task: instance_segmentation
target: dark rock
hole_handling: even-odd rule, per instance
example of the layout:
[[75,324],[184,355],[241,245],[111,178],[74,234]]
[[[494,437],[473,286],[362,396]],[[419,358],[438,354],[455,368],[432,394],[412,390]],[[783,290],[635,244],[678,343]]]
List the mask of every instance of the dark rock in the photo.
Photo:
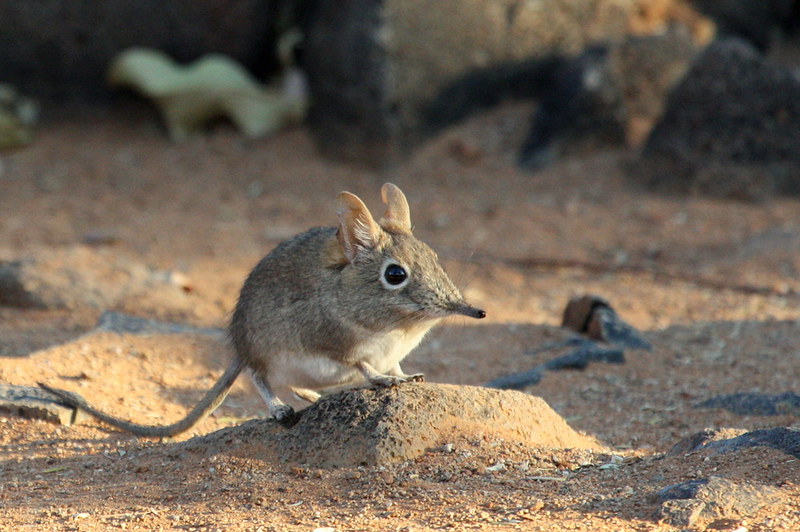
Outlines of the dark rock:
[[747,432],[731,429],[712,430],[708,429],[700,433],[691,436],[680,441],[669,451],[668,456],[674,456],[697,451],[708,450],[717,453],[724,453],[733,452],[744,448],[761,446],[773,448],[800,459],[800,430],[786,427],[776,427]]
[[621,364],[625,362],[624,349],[652,349],[651,344],[642,337],[640,333],[621,319],[605,299],[594,295],[587,295],[571,299],[565,308],[561,326],[582,334],[587,337],[573,337],[563,341],[547,344],[528,353],[537,354],[561,350],[561,354],[526,371],[493,379],[484,385],[488,387],[504,389],[521,389],[539,383],[545,371],[576,369],[583,370],[592,362]]
[[131,2],[124,0],[107,0],[100,2],[88,0],[40,0],[36,2],[0,2],[0,69],[4,81],[13,83],[22,91],[43,99],[74,100],[83,102],[109,98],[112,94],[105,81],[105,74],[111,59],[124,49],[133,46],[155,47],[182,62],[191,61],[206,53],[222,53],[257,71],[269,61],[276,36],[272,27],[270,2],[255,0],[200,0],[193,2],[146,0]]
[[531,129],[521,151],[520,164],[529,170],[542,167],[568,153],[603,146],[628,144],[637,147],[642,144],[650,130],[662,114],[669,91],[682,77],[699,49],[686,29],[680,29],[662,34],[644,37],[630,37],[620,42],[590,48],[577,58],[570,60],[565,59],[552,75],[553,80],[545,90],[533,119]]
[[622,319],[605,299],[594,295],[575,297],[569,301],[565,309],[562,320],[562,326],[585,335],[592,339],[608,343],[621,348],[652,350],[652,346],[638,331]]
[[788,500],[788,495],[782,490],[768,486],[755,484],[743,484],[719,477],[711,477],[707,479],[693,480],[664,488],[654,496],[655,501],[660,502],[659,518],[674,526],[683,527],[694,527],[702,520],[733,518],[745,518],[757,512],[763,508],[785,504]]
[[599,337],[604,341],[610,344],[621,348],[634,349],[652,350],[652,346],[636,329],[620,318],[613,308],[609,307],[599,307],[594,313],[588,325],[588,335],[591,337]]
[[[549,61],[551,57],[577,55],[592,42],[622,39],[629,30],[629,23],[642,1],[620,3],[607,0],[542,0],[535,2],[520,2],[513,0],[443,0],[435,2],[416,0],[324,0],[319,2],[307,33],[304,60],[313,102],[308,121],[323,151],[337,157],[382,164],[392,161],[426,137],[428,126],[441,127],[448,117],[463,117],[463,109],[473,104],[482,106],[490,103],[509,78],[512,92],[536,71],[535,60]],[[437,101],[459,104],[439,112],[431,103]],[[479,85],[488,79],[489,89],[463,88],[477,81]]]
[[523,372],[502,376],[488,382],[484,385],[488,388],[515,390],[522,390],[529,386],[538,384],[541,380],[546,369],[543,365],[538,365],[531,369]]
[[654,498],[657,502],[664,502],[668,500],[683,499],[690,499],[695,497],[701,487],[707,485],[709,481],[708,479],[698,479],[668,486],[657,492]]
[[[491,388],[519,390],[538,383],[541,379],[545,371],[552,371],[576,369],[580,370],[584,369],[592,362],[600,362],[620,364],[624,362],[624,352],[619,348],[604,346],[588,340],[578,338],[548,346],[544,351],[552,349],[571,348],[569,352],[551,359],[524,372],[500,377],[486,383],[485,386]],[[542,353],[541,349],[536,353]]]
[[599,362],[619,364],[624,363],[624,354],[621,349],[604,347],[593,342],[583,342],[577,349],[567,354],[551,360],[543,364],[544,368],[550,370],[578,369],[583,370],[592,362]]
[[692,0],[693,4],[701,11],[709,16],[717,23],[719,31],[722,35],[743,37],[761,49],[765,49],[769,44],[774,29],[779,28],[789,31],[797,31],[800,20],[800,6],[796,0],[763,0],[756,2],[749,0]]
[[792,392],[786,392],[781,394],[741,393],[721,395],[696,404],[694,408],[722,408],[739,415],[772,416],[790,414],[800,416],[800,395]]
[[637,169],[645,174],[653,189],[677,193],[699,193],[722,197],[752,200],[779,194],[800,195],[800,136],[797,132],[797,125],[800,121],[800,79],[788,69],[766,60],[743,41],[729,39],[712,43],[695,61],[687,74],[670,95],[663,117],[653,130],[645,146]]
[[746,432],[744,429],[729,429],[705,429],[704,430],[684,438],[679,441],[668,451],[667,456],[681,456],[685,454],[693,452],[701,448],[706,444],[713,441],[722,440],[736,437]]
[[710,442],[703,447],[721,453],[731,452],[748,447],[763,446],[776,449],[800,459],[800,430],[786,427],[778,427],[776,428],[762,429],[748,432],[734,438]]

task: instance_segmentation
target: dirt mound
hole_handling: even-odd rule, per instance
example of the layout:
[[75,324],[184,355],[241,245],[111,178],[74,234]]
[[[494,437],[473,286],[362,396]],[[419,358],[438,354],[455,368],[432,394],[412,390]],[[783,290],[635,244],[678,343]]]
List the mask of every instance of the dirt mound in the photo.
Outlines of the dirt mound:
[[187,441],[185,445],[192,451],[204,446],[210,452],[221,451],[248,458],[274,456],[284,461],[302,463],[320,467],[343,467],[365,465],[386,465],[416,458],[430,448],[442,445],[464,436],[488,435],[534,447],[563,448],[602,450],[603,446],[594,439],[576,432],[540,398],[513,391],[496,390],[477,387],[422,383],[412,383],[392,388],[366,388],[349,390],[325,397],[305,411],[297,425],[288,430],[281,430],[271,421],[255,421]]

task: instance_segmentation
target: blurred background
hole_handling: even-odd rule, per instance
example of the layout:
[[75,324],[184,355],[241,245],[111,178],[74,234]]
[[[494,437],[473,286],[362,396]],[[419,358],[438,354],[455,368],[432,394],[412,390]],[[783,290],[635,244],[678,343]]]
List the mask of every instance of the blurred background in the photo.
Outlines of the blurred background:
[[[415,236],[431,245],[469,302],[488,311],[486,320],[451,319],[436,328],[402,364],[407,373],[423,372],[430,382],[476,385],[545,368],[524,390],[543,398],[576,429],[596,436],[626,457],[598,467],[547,450],[545,474],[528,462],[501,462],[517,455],[466,425],[470,444],[428,454],[406,474],[318,477],[259,457],[252,463],[194,453],[142,454],[143,443],[93,423],[68,427],[11,414],[0,418],[0,479],[0,521],[98,530],[119,527],[321,530],[319,522],[368,529],[527,526],[503,519],[529,507],[544,529],[640,530],[666,527],[650,495],[680,481],[697,487],[707,475],[741,481],[756,509],[767,497],[750,486],[767,485],[787,491],[787,503],[746,519],[737,510],[709,528],[721,530],[798,530],[797,428],[800,291],[800,0],[0,0],[0,385],[31,386],[38,381],[77,391],[92,404],[128,418],[154,423],[181,417],[213,383],[227,362],[227,344],[206,329],[225,327],[246,274],[274,246],[311,227],[337,224],[335,196],[344,189],[359,195],[376,216],[383,212],[379,190],[384,181],[396,183],[408,197]],[[553,346],[573,346],[577,333],[560,327],[568,300],[595,293],[648,342],[601,359],[554,358]],[[707,441],[709,428],[772,429],[774,448],[707,458],[675,443]],[[224,406],[195,429],[201,435],[264,413],[264,403],[242,378]],[[119,334],[99,320],[107,310],[177,324]],[[486,462],[470,471],[449,466],[470,453]],[[373,505],[394,487],[401,488],[394,507]],[[674,506],[695,520],[703,506]],[[469,505],[470,517],[452,517],[459,506]]]
[[[800,189],[800,2],[789,0],[711,2],[702,0],[242,0],[107,2],[40,0],[33,2],[0,2],[0,249],[7,262],[36,256],[39,263],[86,271],[100,263],[133,261],[183,279],[176,301],[151,295],[93,300],[86,289],[56,305],[91,304],[211,323],[222,322],[249,267],[275,244],[313,225],[334,224],[333,198],[341,189],[352,189],[376,210],[380,183],[394,180],[408,193],[418,234],[439,249],[481,304],[502,306],[501,320],[558,321],[557,309],[596,272],[658,275],[763,294],[789,294],[798,290],[800,221],[795,202]],[[627,291],[619,303],[646,327],[697,317],[705,303],[679,303],[671,316]],[[721,312],[755,313],[720,303]],[[640,277],[645,293],[661,290]],[[492,277],[489,265],[512,268]]]

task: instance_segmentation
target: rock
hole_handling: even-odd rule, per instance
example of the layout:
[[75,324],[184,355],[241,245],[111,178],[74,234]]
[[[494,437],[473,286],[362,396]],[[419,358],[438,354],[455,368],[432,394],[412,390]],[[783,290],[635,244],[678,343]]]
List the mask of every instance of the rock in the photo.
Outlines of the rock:
[[41,388],[28,386],[0,384],[0,411],[7,412],[21,417],[33,419],[41,419],[67,426],[80,423],[86,418],[85,414],[78,410],[61,404],[51,395]]
[[789,414],[791,415],[800,416],[800,396],[792,391],[779,394],[740,393],[717,396],[694,405],[695,408],[722,408],[739,415],[772,416]]
[[800,459],[800,429],[785,427],[776,427],[747,432],[737,429],[723,429],[715,430],[709,429],[693,435],[680,441],[668,452],[668,456],[674,456],[697,451],[707,450],[717,453],[723,453],[732,452],[749,447],[763,446],[773,448]]
[[654,501],[661,503],[671,500],[681,500],[695,498],[700,488],[701,487],[707,485],[709,481],[706,477],[705,479],[694,480],[672,485],[662,489],[652,497]]
[[121,257],[113,250],[78,246],[69,248],[43,250],[34,256],[20,259],[0,260],[0,305],[47,309],[60,308],[109,308],[145,294],[149,297],[158,296],[183,304],[188,297],[182,285],[174,282],[172,272],[160,271],[129,259]]
[[546,370],[585,369],[591,362],[599,362],[621,364],[625,362],[624,349],[640,349],[651,350],[652,346],[639,332],[621,319],[605,299],[594,295],[587,295],[571,299],[564,310],[562,327],[580,333],[586,337],[571,337],[566,340],[547,344],[529,353],[537,355],[546,352],[559,352],[563,353],[526,371],[493,379],[484,385],[489,388],[512,389],[520,390],[539,382]]
[[256,71],[270,56],[269,45],[275,41],[271,2],[256,0],[200,0],[188,3],[147,0],[132,3],[125,0],[87,1],[44,0],[36,3],[18,2],[0,2],[0,69],[3,73],[3,81],[15,83],[20,90],[42,99],[89,101],[112,98],[105,82],[105,72],[112,58],[122,50],[131,46],[144,46],[156,48],[182,62],[190,61],[206,53],[216,52],[227,55]]
[[624,363],[624,354],[621,349],[604,347],[598,345],[593,342],[582,342],[577,349],[565,355],[558,357],[547,362],[543,365],[547,370],[584,369],[592,362],[599,362],[619,364]]
[[664,114],[645,144],[637,170],[643,173],[653,189],[675,193],[698,193],[721,197],[751,200],[781,194],[800,195],[800,138],[796,126],[800,121],[800,79],[787,68],[768,62],[746,43],[733,39],[725,39],[714,43],[698,56],[683,80],[676,86],[669,99]]
[[652,345],[634,328],[629,324],[620,318],[614,309],[609,306],[605,307],[602,306],[597,308],[590,318],[587,328],[587,335],[591,338],[598,338],[607,343],[621,348],[632,349],[652,350]]
[[224,329],[196,327],[184,324],[170,323],[142,318],[114,311],[105,311],[100,317],[96,326],[88,335],[104,331],[122,334],[200,334],[223,338],[226,334]]
[[188,450],[203,450],[210,453],[222,451],[237,455],[261,457],[277,452],[284,461],[303,463],[316,467],[350,467],[362,465],[384,465],[414,459],[429,449],[451,442],[459,436],[472,437],[476,434],[492,435],[534,447],[604,450],[603,446],[593,439],[576,432],[541,399],[517,392],[492,390],[478,387],[423,383],[409,383],[397,387],[353,389],[326,396],[302,412],[299,422],[288,430],[279,429],[273,421],[255,421],[187,441]]
[[561,353],[527,371],[499,377],[488,382],[484,386],[491,388],[521,390],[529,386],[538,384],[546,371],[585,369],[591,362],[624,363],[624,353],[622,349],[598,343],[590,339],[572,336],[565,340],[548,343],[525,353],[531,355],[539,355],[543,353]]
[[591,48],[575,59],[565,59],[552,75],[552,81],[541,97],[540,104],[533,117],[531,128],[520,153],[520,165],[528,169],[536,169],[545,166],[566,154],[597,147],[613,145],[639,147],[662,114],[670,90],[683,77],[699,49],[686,27],[660,34],[643,37],[633,36],[619,42]]
[[747,432],[733,438],[710,442],[703,447],[720,453],[731,452],[747,447],[764,446],[773,448],[800,459],[800,429],[784,427],[777,427],[775,428],[763,429]]
[[490,388],[510,390],[522,390],[530,386],[538,384],[544,375],[545,369],[542,365],[538,365],[529,370],[509,375],[505,375],[491,380],[486,383],[485,387]]
[[728,439],[738,436],[746,432],[744,429],[734,429],[725,428],[721,429],[706,429],[680,440],[667,452],[667,456],[680,456],[700,449],[706,444],[713,441]]
[[605,299],[594,295],[588,295],[573,298],[569,301],[564,311],[561,326],[586,335],[591,339],[608,343],[623,348],[652,350],[652,346],[638,331],[622,319]]
[[[609,306],[609,304],[603,297],[591,295],[578,296],[571,298],[564,309],[561,326],[579,333],[587,333],[588,326],[596,309]],[[594,338],[598,340],[603,338]]]
[[685,500],[680,499],[666,501],[662,504],[657,514],[657,518],[677,527],[694,527],[700,519],[701,513],[705,507],[703,503],[695,500]]
[[675,527],[695,527],[703,520],[731,518],[746,518],[764,508],[786,504],[788,496],[784,491],[770,486],[755,484],[743,484],[719,477],[711,477],[706,479],[694,480],[670,486],[659,491],[653,499],[661,504],[658,517]]
[[[624,363],[624,353],[620,348],[604,346],[592,341],[577,338],[566,342],[547,347],[550,349],[557,349],[569,346],[568,352],[536,366],[530,370],[515,374],[500,377],[486,383],[486,387],[491,388],[520,390],[538,383],[541,379],[545,371],[584,369],[592,362],[599,362],[619,364]],[[543,350],[537,350],[538,354]]]
[[[319,2],[315,16],[307,31],[304,60],[313,101],[308,120],[323,151],[337,157],[382,164],[392,161],[428,135],[432,129],[444,126],[437,117],[457,117],[462,115],[452,109],[440,114],[430,105],[447,91],[457,95],[476,94],[475,100],[465,96],[460,104],[465,107],[490,103],[507,82],[518,88],[533,78],[528,87],[529,95],[535,92],[537,60],[548,60],[554,56],[575,56],[592,43],[619,40],[629,33],[632,22],[651,3],[647,0],[539,0],[532,2],[519,2],[515,0],[330,0]],[[437,101],[446,103],[453,98],[447,97]],[[464,89],[459,84],[474,85]]]

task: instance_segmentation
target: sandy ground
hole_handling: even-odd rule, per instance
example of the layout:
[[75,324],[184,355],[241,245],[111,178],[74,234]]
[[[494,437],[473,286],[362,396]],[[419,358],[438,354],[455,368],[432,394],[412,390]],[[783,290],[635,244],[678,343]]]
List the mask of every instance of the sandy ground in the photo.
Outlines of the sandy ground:
[[[430,382],[480,385],[496,377],[526,370],[547,358],[530,352],[559,336],[560,314],[571,296],[588,293],[601,295],[654,345],[653,351],[627,351],[624,365],[595,363],[582,371],[552,372],[526,391],[544,398],[574,428],[602,440],[612,451],[590,455],[563,449],[527,448],[488,433],[457,435],[415,460],[384,467],[320,469],[244,453],[186,451],[179,443],[141,440],[92,422],[70,427],[0,413],[0,528],[10,530],[312,530],[325,527],[340,530],[669,530],[674,527],[658,519],[652,493],[671,484],[711,475],[784,489],[792,498],[789,504],[740,517],[713,520],[706,524],[716,530],[795,530],[800,528],[800,469],[796,458],[773,449],[756,448],[725,455],[664,456],[677,441],[707,427],[758,428],[798,425],[796,415],[743,416],[719,409],[697,409],[695,403],[726,392],[800,392],[800,200],[783,198],[757,204],[648,194],[624,173],[632,154],[622,150],[587,153],[534,175],[516,171],[513,162],[532,107],[523,104],[505,107],[440,134],[402,166],[379,172],[321,159],[304,128],[249,143],[224,127],[180,145],[170,144],[150,115],[69,117],[42,127],[34,145],[0,158],[0,259],[34,256],[43,250],[85,246],[180,275],[187,288],[180,297],[143,296],[120,302],[115,308],[135,315],[201,326],[224,327],[244,277],[258,259],[280,241],[312,226],[334,224],[334,194],[350,189],[379,213],[379,185],[390,180],[407,192],[416,235],[433,246],[469,300],[487,310],[487,320],[454,319],[438,327],[403,365],[406,372],[424,372]],[[93,403],[127,417],[152,424],[181,417],[221,373],[228,359],[224,343],[196,335],[84,335],[105,308],[40,310],[0,307],[0,383],[31,384],[42,380],[78,392]],[[223,407],[179,440],[209,433],[264,413],[264,406],[246,379],[240,379]]]

